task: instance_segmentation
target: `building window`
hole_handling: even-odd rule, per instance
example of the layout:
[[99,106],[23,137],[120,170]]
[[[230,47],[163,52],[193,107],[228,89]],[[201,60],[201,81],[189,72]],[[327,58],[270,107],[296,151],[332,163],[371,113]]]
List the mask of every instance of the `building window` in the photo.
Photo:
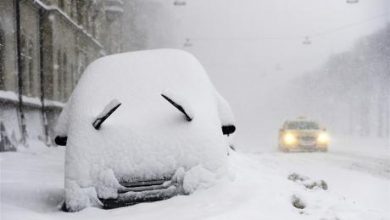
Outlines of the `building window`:
[[58,5],[60,9],[64,9],[64,4],[65,6],[64,1],[65,0],[59,0]]
[[75,16],[75,11],[76,9],[75,4],[75,0],[71,0],[70,3],[70,15],[73,20]]
[[83,25],[87,31],[91,31],[90,27],[91,25],[91,6],[92,6],[91,2],[88,2],[88,3],[84,5],[84,20],[83,18],[84,22],[84,25]]
[[71,90],[73,90],[75,86],[75,79],[74,74],[75,76],[75,71],[74,64],[71,64],[70,69],[70,82]]
[[67,97],[68,93],[67,89],[68,87],[68,82],[67,77],[68,73],[67,68],[67,56],[65,52],[64,51],[62,58],[63,58],[62,69],[62,82],[63,84],[61,88],[62,92],[62,97],[61,97],[63,101],[65,101]]
[[4,33],[2,29],[2,27],[0,24],[0,90],[5,90],[5,68],[4,64],[5,64],[4,60],[5,48],[5,44]]
[[77,21],[79,25],[83,25],[84,21],[84,19],[83,21],[85,15],[84,14],[84,5],[83,1],[76,1],[77,15]]
[[34,78],[34,63],[32,57],[34,56],[33,51],[33,44],[31,40],[30,40],[27,45],[28,45],[28,57],[29,55],[27,71],[28,76],[26,80],[28,80],[28,84],[29,86],[27,90],[27,94],[31,96],[36,95],[34,91],[34,87],[35,83]]
[[57,63],[56,67],[57,71],[57,88],[54,89],[54,91],[58,91],[57,101],[58,100],[60,100],[62,95],[62,77],[62,60],[61,53],[58,49],[57,54]]
[[27,39],[25,34],[23,32],[21,35],[21,60],[22,64],[21,67],[22,69],[20,71],[22,75],[22,88],[23,94],[29,96],[33,95],[32,91],[33,85],[33,46],[32,41]]

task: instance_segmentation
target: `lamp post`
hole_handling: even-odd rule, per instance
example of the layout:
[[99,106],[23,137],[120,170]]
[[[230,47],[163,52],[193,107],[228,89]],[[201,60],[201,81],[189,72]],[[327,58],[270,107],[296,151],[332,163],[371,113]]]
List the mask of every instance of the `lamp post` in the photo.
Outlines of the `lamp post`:
[[346,3],[350,4],[354,4],[359,2],[359,0],[346,0]]
[[21,143],[26,146],[26,134],[27,136],[26,129],[25,118],[23,110],[23,79],[22,75],[23,71],[21,48],[20,23],[20,2],[19,0],[15,0],[14,5],[15,3],[16,28],[16,35],[17,57],[17,74],[18,80],[17,78],[18,86],[18,106],[19,122],[21,133]]

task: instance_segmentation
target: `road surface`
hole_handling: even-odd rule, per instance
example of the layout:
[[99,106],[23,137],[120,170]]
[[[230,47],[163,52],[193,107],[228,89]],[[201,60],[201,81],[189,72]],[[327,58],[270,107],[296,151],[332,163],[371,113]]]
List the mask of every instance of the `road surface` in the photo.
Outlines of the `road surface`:
[[[95,208],[88,208],[76,213],[66,213],[59,211],[63,196],[64,148],[44,148],[39,142],[30,144],[30,148],[14,153],[0,153],[1,177],[1,219],[93,219],[159,219],[334,219],[390,219],[390,165],[389,140],[362,139],[353,141],[339,141],[332,146],[328,153],[283,153],[275,151],[261,151],[262,147],[249,153],[239,151],[230,155],[230,175],[208,189],[198,191],[189,196],[178,196],[165,201],[142,204],[108,211]],[[323,188],[322,182],[327,185]],[[257,149],[254,145],[252,149]]]

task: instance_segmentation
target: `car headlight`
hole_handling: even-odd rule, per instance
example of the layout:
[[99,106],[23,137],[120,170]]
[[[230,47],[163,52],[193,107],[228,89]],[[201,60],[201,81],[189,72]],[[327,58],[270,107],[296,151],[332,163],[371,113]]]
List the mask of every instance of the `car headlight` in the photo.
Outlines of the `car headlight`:
[[318,135],[317,140],[318,142],[322,144],[328,144],[329,142],[329,138],[330,140],[328,133],[324,132],[322,132]]
[[283,135],[283,139],[284,143],[288,145],[292,145],[296,143],[297,141],[297,139],[294,134],[290,133],[287,133]]

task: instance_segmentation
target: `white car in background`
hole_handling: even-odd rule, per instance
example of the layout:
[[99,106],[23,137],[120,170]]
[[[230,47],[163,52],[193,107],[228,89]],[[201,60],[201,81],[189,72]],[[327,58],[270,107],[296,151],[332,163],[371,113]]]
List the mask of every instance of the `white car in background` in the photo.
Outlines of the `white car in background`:
[[65,199],[63,211],[77,211],[90,206],[98,206],[106,209],[169,198],[178,194],[189,194],[198,189],[212,185],[214,181],[225,176],[227,169],[227,159],[229,147],[228,135],[235,131],[233,116],[229,104],[218,94],[200,63],[190,54],[181,50],[162,49],[157,50],[134,52],[112,55],[98,59],[88,66],[61,115],[58,121],[56,143],[60,145],[66,145],[65,186]]
[[286,121],[283,125],[279,132],[279,149],[284,152],[295,151],[322,151],[324,152],[328,150],[329,141],[329,135],[325,128],[321,127],[317,122],[301,117],[295,120]]

